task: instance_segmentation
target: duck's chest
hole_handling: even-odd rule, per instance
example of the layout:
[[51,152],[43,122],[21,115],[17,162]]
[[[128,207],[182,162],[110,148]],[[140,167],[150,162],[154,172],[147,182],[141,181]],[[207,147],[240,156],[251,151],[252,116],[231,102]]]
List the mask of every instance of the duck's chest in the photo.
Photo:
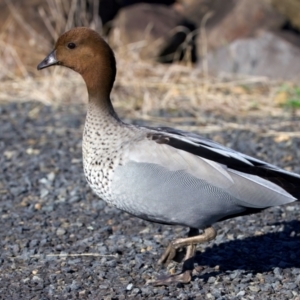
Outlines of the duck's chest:
[[107,202],[111,202],[111,184],[113,177],[114,171],[118,163],[118,159],[114,160],[108,155],[101,153],[101,151],[95,151],[93,156],[91,153],[87,156],[83,155],[83,161],[84,173],[87,181],[90,186],[97,195]]
[[104,123],[95,127],[100,129],[96,130],[93,124],[86,123],[83,135],[83,161],[84,173],[87,181],[90,186],[97,195],[107,202],[112,203],[114,202],[111,187],[115,170],[119,166],[123,165],[126,156],[126,152],[132,138],[133,133],[125,128],[116,126],[114,128],[112,125],[108,126]]
[[84,173],[87,181],[90,186],[97,195],[107,202],[111,202],[111,184],[113,177],[114,171],[119,164],[122,164],[122,154],[120,151],[120,147],[113,146],[113,147],[106,142],[100,142],[100,140],[96,140],[93,145],[88,144],[90,143],[83,142],[83,161]]

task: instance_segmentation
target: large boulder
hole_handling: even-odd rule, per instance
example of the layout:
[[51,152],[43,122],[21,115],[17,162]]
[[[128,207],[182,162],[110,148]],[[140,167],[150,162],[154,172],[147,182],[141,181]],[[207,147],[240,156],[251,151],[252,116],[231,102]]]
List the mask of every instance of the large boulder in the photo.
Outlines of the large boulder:
[[[236,40],[209,53],[205,59],[206,59],[209,72],[214,75],[219,75],[223,73],[265,76],[275,79],[280,79],[296,81],[300,80],[300,60],[296,59],[300,56],[300,48],[281,36],[270,32],[262,32],[256,37],[252,37]],[[202,63],[200,62],[198,67],[202,68]]]
[[[115,17],[121,8],[137,4],[142,2],[143,3],[159,4],[170,5],[174,4],[176,0],[102,0],[99,2],[98,9],[98,13],[101,19],[103,25],[104,33],[107,34],[109,33],[112,27],[112,21]],[[88,9],[90,9],[92,5],[88,5]]]
[[[198,26],[204,28],[206,33],[206,37],[203,41],[203,37],[200,33],[197,40],[199,52],[199,56],[202,56],[203,43],[205,43],[205,48],[209,50],[214,49],[238,39],[253,36],[260,30],[269,30],[278,29],[285,23],[285,18],[275,10],[268,0],[199,0],[189,0],[192,4],[187,8],[187,12],[192,19],[195,20],[198,13],[199,18]],[[211,13],[205,24],[201,23],[203,19],[203,12],[198,12],[201,10],[195,8],[199,6],[206,7],[207,13],[205,14]]]

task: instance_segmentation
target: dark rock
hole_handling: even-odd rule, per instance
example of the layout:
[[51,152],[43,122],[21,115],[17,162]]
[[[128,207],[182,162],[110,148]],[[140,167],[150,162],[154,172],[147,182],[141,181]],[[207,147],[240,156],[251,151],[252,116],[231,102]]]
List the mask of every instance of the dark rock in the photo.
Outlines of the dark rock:
[[181,59],[185,56],[185,51],[190,51],[191,59],[195,62],[196,56],[194,38],[188,34],[196,29],[195,25],[181,14],[174,6],[170,6],[155,4],[142,3],[122,8],[114,20],[114,30],[118,31],[120,35],[122,43],[127,44],[140,42],[141,56],[146,59],[157,59],[162,62],[170,62]]
[[274,6],[279,12],[283,14],[292,25],[299,30],[300,30],[300,12],[299,14],[300,8],[300,1],[298,0],[287,0],[283,1],[279,0],[272,0],[272,2]]

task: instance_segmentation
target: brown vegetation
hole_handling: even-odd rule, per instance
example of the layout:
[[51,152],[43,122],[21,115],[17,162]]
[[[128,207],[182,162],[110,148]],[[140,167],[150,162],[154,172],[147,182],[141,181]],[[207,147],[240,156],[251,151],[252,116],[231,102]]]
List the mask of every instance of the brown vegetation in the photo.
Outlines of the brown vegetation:
[[[124,46],[120,41],[117,29],[109,41],[113,44],[117,59],[118,74],[112,97],[117,108],[121,109],[125,115],[135,118],[153,119],[156,111],[163,109],[172,115],[173,111],[184,110],[197,122],[200,111],[223,113],[230,115],[253,114],[276,115],[285,113],[275,100],[278,90],[279,83],[271,81],[267,78],[251,77],[234,78],[230,76],[215,78],[209,77],[206,71],[202,72],[185,62],[164,65],[140,59],[141,42],[134,43]],[[78,25],[82,25],[95,27],[99,26],[99,20],[90,16],[80,16],[72,6],[66,9],[62,0],[46,0],[44,6],[34,6],[28,7],[28,14],[16,4],[21,1],[5,1],[5,8],[9,13],[1,25],[0,44],[0,62],[2,67],[0,73],[1,82],[0,101],[21,101],[36,100],[48,104],[64,104],[74,101],[85,102],[87,97],[84,84],[80,77],[72,71],[57,67],[37,73],[34,67],[38,64],[49,51],[58,35],[67,29]],[[157,118],[157,122],[166,124],[170,121],[175,121]],[[33,18],[30,12],[38,11],[38,15]],[[203,62],[205,71],[210,68]],[[0,12],[4,11],[2,2]],[[67,18],[64,17],[68,10]]]

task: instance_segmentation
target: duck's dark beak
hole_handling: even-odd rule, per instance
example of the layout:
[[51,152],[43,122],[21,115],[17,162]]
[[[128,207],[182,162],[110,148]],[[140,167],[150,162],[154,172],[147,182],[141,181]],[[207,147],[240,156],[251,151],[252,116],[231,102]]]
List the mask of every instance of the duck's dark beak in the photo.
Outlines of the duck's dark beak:
[[59,62],[56,57],[56,52],[54,49],[37,67],[38,70],[40,70],[48,67],[53,65],[57,65]]

